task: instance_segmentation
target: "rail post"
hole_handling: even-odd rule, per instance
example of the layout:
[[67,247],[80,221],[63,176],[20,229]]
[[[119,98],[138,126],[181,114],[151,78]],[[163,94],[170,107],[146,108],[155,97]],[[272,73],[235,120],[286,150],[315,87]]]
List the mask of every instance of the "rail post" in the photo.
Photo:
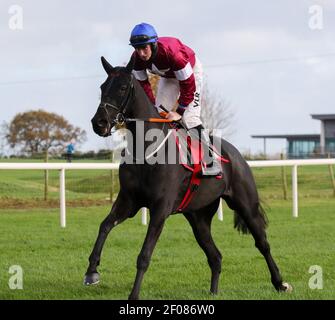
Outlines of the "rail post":
[[61,169],[60,170],[60,186],[59,184],[60,192],[60,223],[61,227],[65,228],[66,226],[66,211],[65,192],[65,169],[63,168]]
[[219,221],[223,221],[223,212],[222,201],[220,197],[218,211],[217,210],[218,216]]
[[293,207],[292,216],[296,218],[298,217],[298,186],[297,165],[293,165],[292,170],[292,193]]
[[141,217],[142,225],[147,225],[147,210],[144,206],[142,209],[141,207]]

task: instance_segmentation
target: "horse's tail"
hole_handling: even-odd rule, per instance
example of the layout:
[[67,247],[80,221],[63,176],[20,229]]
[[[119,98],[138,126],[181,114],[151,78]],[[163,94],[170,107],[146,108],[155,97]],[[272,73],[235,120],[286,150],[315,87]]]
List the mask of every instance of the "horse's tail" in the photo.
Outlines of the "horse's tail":
[[[267,227],[268,223],[268,219],[266,215],[266,213],[263,207],[259,202],[257,206],[256,210],[253,211],[256,216],[256,218],[258,221],[257,223],[264,229]],[[238,231],[244,233],[242,234],[246,234],[250,233],[250,232],[245,222],[241,216],[235,210],[234,217],[234,226]]]

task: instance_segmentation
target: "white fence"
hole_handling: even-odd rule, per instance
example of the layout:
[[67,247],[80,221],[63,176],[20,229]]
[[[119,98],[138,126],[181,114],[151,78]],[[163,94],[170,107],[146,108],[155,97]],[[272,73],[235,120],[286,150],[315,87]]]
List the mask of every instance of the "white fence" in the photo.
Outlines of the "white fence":
[[[100,170],[114,170],[119,168],[119,164],[113,163],[0,163],[0,169],[7,170],[59,170],[59,174],[60,182],[59,186],[60,198],[60,221],[61,227],[66,227],[66,210],[65,187],[65,170],[93,170],[91,169]],[[292,201],[293,205],[292,212],[293,217],[298,217],[298,177],[297,170],[298,166],[313,165],[335,165],[335,159],[307,159],[305,160],[280,160],[248,161],[249,167],[273,167],[292,166]],[[142,208],[142,223],[147,224],[147,216],[146,209]],[[222,208],[222,204],[220,203],[218,214],[220,221],[223,217]]]

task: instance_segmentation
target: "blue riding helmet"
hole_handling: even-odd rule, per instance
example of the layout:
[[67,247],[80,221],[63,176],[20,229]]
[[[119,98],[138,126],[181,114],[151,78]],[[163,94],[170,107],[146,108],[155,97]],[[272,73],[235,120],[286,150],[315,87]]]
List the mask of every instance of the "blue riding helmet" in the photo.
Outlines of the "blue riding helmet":
[[136,47],[151,43],[156,43],[158,38],[157,34],[153,26],[149,24],[145,23],[141,23],[141,24],[136,25],[133,29],[131,33],[130,42],[129,44],[136,48]]

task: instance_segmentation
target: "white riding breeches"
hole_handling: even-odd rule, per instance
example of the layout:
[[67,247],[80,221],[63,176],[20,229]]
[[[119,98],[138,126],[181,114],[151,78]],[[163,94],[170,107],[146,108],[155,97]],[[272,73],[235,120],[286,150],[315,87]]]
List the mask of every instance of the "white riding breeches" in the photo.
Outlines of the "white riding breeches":
[[[199,60],[196,57],[196,61],[193,70],[194,75],[195,79],[196,90],[194,93],[194,98],[192,102],[188,105],[183,115],[183,121],[186,125],[188,129],[190,129],[202,124],[200,117],[201,111],[201,92],[202,88],[203,76],[202,66]],[[165,78],[161,77],[159,81],[158,86],[156,100],[156,106],[159,112],[164,111],[159,108],[160,105],[163,105],[167,110],[171,111],[171,110],[175,111],[175,107],[177,106],[177,101],[180,94],[180,90],[179,81],[174,78]]]

